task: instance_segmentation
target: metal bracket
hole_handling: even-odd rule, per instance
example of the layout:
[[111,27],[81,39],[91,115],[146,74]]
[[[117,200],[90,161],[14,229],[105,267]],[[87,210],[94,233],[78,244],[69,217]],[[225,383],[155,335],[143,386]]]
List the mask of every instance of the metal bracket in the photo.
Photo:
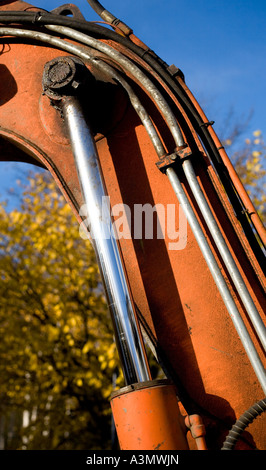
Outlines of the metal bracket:
[[185,83],[185,77],[183,72],[177,67],[173,64],[167,68],[167,70],[173,78],[178,77],[180,77]]
[[185,145],[178,147],[172,154],[168,154],[166,155],[156,162],[156,165],[159,170],[164,173],[166,172],[167,168],[171,167],[176,164],[177,161],[181,161],[191,156],[192,152],[190,148],[186,143]]
[[72,15],[70,16],[74,19],[81,20],[85,20],[85,18],[82,14],[78,7],[76,5],[69,3],[70,4],[65,4],[54,9],[50,11],[50,13],[55,14],[62,15],[60,16],[65,16]]
[[206,128],[213,125],[215,122],[216,121],[208,121],[203,123],[199,126],[202,127],[206,127]]

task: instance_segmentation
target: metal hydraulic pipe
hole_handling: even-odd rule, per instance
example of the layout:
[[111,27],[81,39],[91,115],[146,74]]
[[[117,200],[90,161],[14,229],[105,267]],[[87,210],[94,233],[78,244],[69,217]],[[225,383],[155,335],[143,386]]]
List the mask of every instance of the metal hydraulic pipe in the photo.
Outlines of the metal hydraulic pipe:
[[116,69],[111,66],[101,59],[97,58],[92,58],[91,63],[109,77],[120,83],[127,93],[131,103],[133,107],[138,115],[150,138],[153,144],[155,151],[160,158],[166,154],[166,150],[150,117],[148,113],[144,107],[136,94],[132,88],[129,84]]
[[198,182],[194,169],[190,160],[184,160],[182,165],[189,185],[198,204],[205,221],[208,227],[224,263],[240,297],[264,349],[266,351],[266,329],[264,324],[254,303],[235,262],[232,256],[221,232],[208,204]]
[[63,98],[62,110],[69,134],[80,183],[88,215],[90,236],[97,256],[115,332],[116,340],[126,383],[130,384],[150,380],[150,374],[145,351],[131,295],[127,281],[121,256],[114,230],[108,202],[107,192],[104,183],[94,139],[84,117],[79,101],[75,97]]
[[226,307],[244,347],[255,372],[265,394],[266,392],[266,376],[264,367],[262,363],[241,316],[239,313],[229,289],[212,252],[199,223],[190,204],[180,181],[174,169],[172,168],[167,168],[166,173],[178,199],[185,213],[191,228],[209,268],[215,282],[224,301]]

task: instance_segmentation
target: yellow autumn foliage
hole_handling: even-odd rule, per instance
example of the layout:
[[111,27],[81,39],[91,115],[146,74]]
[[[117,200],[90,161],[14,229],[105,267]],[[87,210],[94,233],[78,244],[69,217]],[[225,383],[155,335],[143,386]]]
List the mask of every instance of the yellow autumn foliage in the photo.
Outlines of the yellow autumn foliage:
[[[266,148],[261,130],[257,129],[252,134],[252,138],[245,138],[245,145],[231,155],[229,154],[242,181],[261,219],[265,224],[266,218],[266,160]],[[228,138],[224,143],[228,146]],[[230,141],[230,146],[234,142]]]
[[17,439],[8,444],[8,448],[27,449],[101,449],[110,448],[111,427],[110,395],[113,390],[113,378],[116,373],[118,387],[125,385],[119,367],[118,355],[113,341],[113,331],[103,294],[98,268],[90,242],[80,238],[78,224],[48,173],[44,172],[30,177],[19,208],[7,213],[4,205],[0,205],[0,274],[1,278],[0,289],[1,304],[0,309],[0,364],[1,416],[9,416],[11,412],[21,416],[26,409],[30,417],[28,426],[17,431]]

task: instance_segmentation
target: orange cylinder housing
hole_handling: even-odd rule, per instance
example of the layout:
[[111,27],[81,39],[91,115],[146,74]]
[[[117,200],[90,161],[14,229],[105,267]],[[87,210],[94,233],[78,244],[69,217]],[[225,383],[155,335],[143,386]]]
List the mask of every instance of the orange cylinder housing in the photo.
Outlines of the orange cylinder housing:
[[174,386],[167,380],[152,380],[154,381],[144,382],[127,386],[114,393],[111,398],[111,405],[121,451],[122,450],[189,450],[182,421]]

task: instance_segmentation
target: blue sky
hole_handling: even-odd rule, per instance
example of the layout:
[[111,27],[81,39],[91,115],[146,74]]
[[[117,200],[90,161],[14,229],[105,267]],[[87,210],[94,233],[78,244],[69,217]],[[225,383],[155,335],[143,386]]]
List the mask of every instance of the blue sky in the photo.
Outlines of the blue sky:
[[[254,130],[260,129],[266,136],[266,4],[265,0],[107,0],[101,0],[105,8],[129,25],[137,36],[169,64],[173,63],[181,69],[185,75],[187,84],[207,114],[208,119],[215,121],[215,129],[221,138],[223,132],[226,115],[233,109],[235,121],[246,120],[252,110],[253,113],[245,136],[250,136]],[[15,165],[0,164],[0,199],[2,199],[9,184],[14,186],[16,180],[22,170]],[[101,20],[85,0],[72,0],[80,9],[88,21]],[[36,0],[35,5],[50,10],[64,3],[55,1]]]

